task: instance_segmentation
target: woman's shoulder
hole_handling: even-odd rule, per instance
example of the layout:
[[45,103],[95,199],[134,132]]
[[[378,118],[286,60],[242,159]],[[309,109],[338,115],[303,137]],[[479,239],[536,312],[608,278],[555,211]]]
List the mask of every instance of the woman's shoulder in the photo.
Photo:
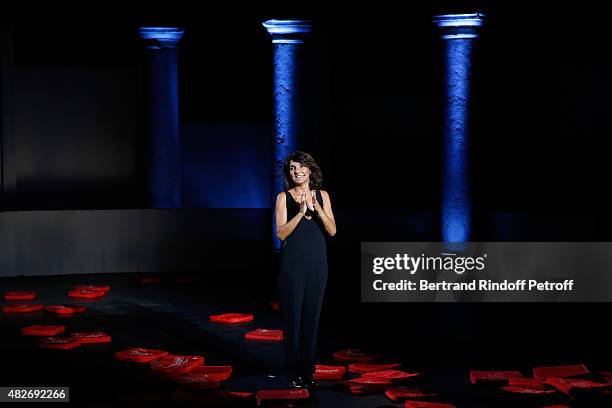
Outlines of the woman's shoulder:
[[286,195],[285,191],[282,191],[278,193],[276,199],[278,201],[285,201],[286,199]]

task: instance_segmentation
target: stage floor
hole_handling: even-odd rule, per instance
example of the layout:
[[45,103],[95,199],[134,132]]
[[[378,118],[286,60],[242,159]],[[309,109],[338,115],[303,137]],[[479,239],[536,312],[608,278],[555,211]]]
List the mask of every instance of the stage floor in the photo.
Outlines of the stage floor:
[[[118,361],[114,352],[136,347],[166,350],[173,354],[205,356],[206,365],[233,365],[232,378],[222,384],[221,390],[247,392],[287,386],[282,371],[283,352],[281,343],[244,341],[243,334],[256,328],[280,329],[280,315],[269,306],[270,294],[258,292],[227,275],[222,283],[202,279],[202,275],[163,275],[159,283],[142,283],[143,274],[99,274],[78,276],[1,278],[0,291],[32,289],[37,291],[38,297],[33,303],[50,304],[83,304],[87,312],[69,317],[56,316],[43,311],[20,314],[2,314],[0,324],[2,368],[0,386],[69,386],[71,403],[57,406],[116,407],[121,406],[255,406],[255,399],[228,400],[208,391],[192,391],[152,376],[148,365]],[[516,398],[495,388],[475,386],[469,383],[469,356],[474,350],[466,351],[465,363],[458,363],[449,354],[461,352],[451,346],[442,349],[414,350],[421,356],[409,360],[381,348],[384,359],[404,362],[403,370],[422,372],[422,380],[415,385],[430,389],[441,396],[435,401],[451,403],[459,407],[503,407],[526,406],[540,407],[568,402],[564,396]],[[112,343],[84,345],[72,350],[45,350],[36,346],[37,338],[21,335],[21,328],[33,324],[66,325],[66,333],[103,330],[112,336]],[[382,393],[363,396],[355,396],[334,386],[334,382],[323,381],[311,399],[299,405],[305,407],[403,407],[403,403],[394,403]],[[346,324],[334,324],[328,319],[323,319],[320,342],[320,364],[340,365],[332,359],[331,352],[342,348],[360,347],[358,338],[347,332]],[[78,284],[104,284],[113,287],[105,297],[91,300],[71,299],[65,293]],[[255,315],[255,322],[236,325],[223,325],[209,322],[209,315],[227,312],[251,313]],[[436,354],[431,365],[424,363],[426,353]],[[397,336],[407,335],[399,329],[391,333]],[[518,367],[499,366],[498,369],[514,369]],[[448,364],[444,364],[445,353],[449,355]],[[489,361],[490,369],[496,365],[494,361]]]

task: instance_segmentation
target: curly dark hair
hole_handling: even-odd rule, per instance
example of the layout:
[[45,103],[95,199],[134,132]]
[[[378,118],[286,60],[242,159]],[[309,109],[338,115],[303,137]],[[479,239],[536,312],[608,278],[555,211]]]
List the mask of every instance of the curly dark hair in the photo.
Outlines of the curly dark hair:
[[322,186],[323,178],[322,172],[319,166],[310,154],[299,151],[295,151],[289,155],[285,161],[283,168],[284,174],[284,188],[288,190],[295,186],[295,185],[290,174],[290,163],[293,161],[309,168],[310,172],[309,183],[309,187],[314,190],[318,189]]

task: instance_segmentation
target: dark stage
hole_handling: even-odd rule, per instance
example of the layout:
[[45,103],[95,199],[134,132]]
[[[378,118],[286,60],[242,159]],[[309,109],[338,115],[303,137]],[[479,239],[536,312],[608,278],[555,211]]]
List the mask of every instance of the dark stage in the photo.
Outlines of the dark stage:
[[[611,407],[610,392],[569,396],[546,385],[547,395],[510,393],[501,389],[510,379],[491,385],[471,384],[470,370],[515,370],[530,378],[534,367],[584,365],[590,372],[566,376],[612,384],[612,356],[608,334],[610,303],[585,300],[478,302],[363,302],[363,242],[612,243],[608,181],[612,107],[612,70],[608,15],[598,3],[546,4],[541,2],[417,1],[401,6],[379,2],[365,5],[230,4],[213,6],[178,0],[159,8],[150,2],[20,4],[0,16],[0,294],[33,289],[37,296],[26,304],[83,304],[87,311],[59,317],[44,310],[25,313],[0,312],[0,387],[70,386],[70,403],[43,403],[58,407],[188,406],[257,406],[257,391],[288,388],[282,342],[245,340],[244,334],[256,329],[282,330],[281,314],[269,304],[278,299],[279,241],[274,235],[274,201],[282,186],[281,163],[293,149],[310,152],[322,169],[323,185],[333,204],[337,233],[326,237],[329,273],[321,316],[317,364],[349,367],[332,354],[346,348],[381,354],[377,362],[402,364],[394,370],[420,374],[398,385],[438,394],[418,400],[468,407]],[[156,373],[148,364],[117,360],[116,352],[138,347],[205,358],[205,366],[232,366],[231,377],[210,389],[196,389]],[[334,380],[320,380],[317,391],[295,407],[405,407],[385,395],[390,383],[359,396]],[[83,344],[72,350],[45,349],[20,330],[31,325],[66,325],[65,334],[102,330],[112,337],[111,343]],[[111,285],[109,293],[97,299],[73,299],[66,293],[79,284]],[[599,277],[593,270],[560,263],[549,274],[578,280]],[[211,323],[208,316],[225,313],[254,314],[254,322],[230,324]],[[604,278],[598,289],[612,293],[611,280]],[[0,402],[0,406],[28,406],[29,402]],[[510,271],[510,277],[523,278],[526,270]],[[361,376],[346,372],[343,381]],[[4,299],[2,307],[21,302]]]
[[[70,384],[71,406],[255,406],[254,397],[232,399],[213,390],[193,390],[153,375],[147,364],[117,361],[114,352],[139,347],[167,350],[180,355],[203,355],[207,365],[233,365],[232,377],[224,383],[221,390],[243,392],[286,387],[286,378],[282,373],[282,349],[279,343],[246,341],[243,334],[256,328],[280,329],[279,314],[268,305],[270,298],[261,284],[266,270],[252,270],[251,277],[241,278],[243,271],[229,270],[219,274],[217,279],[204,279],[198,274],[116,274],[2,279],[2,287],[26,287],[39,291],[37,302],[45,304],[67,303],[84,305],[88,310],[70,317],[57,316],[41,311],[18,315],[3,315],[3,384]],[[410,305],[398,304],[356,305],[349,299],[334,299],[331,294],[326,302],[321,331],[319,364],[343,365],[331,357],[333,352],[344,348],[355,347],[383,352],[382,361],[403,363],[402,369],[408,372],[422,372],[422,378],[408,383],[440,394],[433,401],[452,403],[459,407],[488,407],[541,406],[567,403],[568,399],[559,393],[551,396],[513,396],[495,387],[469,384],[469,369],[497,369],[530,371],[533,366],[583,363],[593,370],[605,370],[611,364],[606,336],[586,337],[592,327],[602,324],[601,317],[592,315],[592,307],[583,304],[531,305],[527,314],[525,305],[492,304],[485,316],[478,304],[454,304],[452,308],[429,304]],[[37,339],[23,337],[20,328],[33,324],[64,324],[69,332],[102,330],[113,337],[110,344],[85,344],[73,350],[44,350],[36,346]],[[334,386],[335,381],[321,381],[313,399],[298,406],[345,406],[366,407],[397,406],[381,393],[369,395],[353,395]],[[111,285],[110,293],[102,299],[84,300],[67,298],[66,291],[78,284]],[[207,316],[228,311],[255,314],[255,322],[229,326],[210,322]],[[162,278],[147,282],[147,278]],[[339,293],[332,287],[329,293]]]

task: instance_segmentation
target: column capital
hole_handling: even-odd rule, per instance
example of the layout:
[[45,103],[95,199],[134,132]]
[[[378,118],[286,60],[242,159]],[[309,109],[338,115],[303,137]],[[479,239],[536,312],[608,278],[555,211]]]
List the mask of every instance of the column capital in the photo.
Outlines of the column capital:
[[304,42],[303,36],[310,33],[312,29],[312,23],[308,20],[281,20],[271,19],[263,23],[263,25],[271,36],[273,43],[300,44]]
[[176,48],[179,41],[183,36],[185,30],[175,27],[157,27],[147,26],[145,27],[139,27],[139,36],[148,43],[146,48],[158,49],[161,48]]
[[478,28],[482,26],[484,22],[484,14],[480,13],[475,13],[471,14],[451,14],[434,16],[433,21],[438,27],[442,29],[441,38],[446,40],[453,39],[472,39],[478,37]]

